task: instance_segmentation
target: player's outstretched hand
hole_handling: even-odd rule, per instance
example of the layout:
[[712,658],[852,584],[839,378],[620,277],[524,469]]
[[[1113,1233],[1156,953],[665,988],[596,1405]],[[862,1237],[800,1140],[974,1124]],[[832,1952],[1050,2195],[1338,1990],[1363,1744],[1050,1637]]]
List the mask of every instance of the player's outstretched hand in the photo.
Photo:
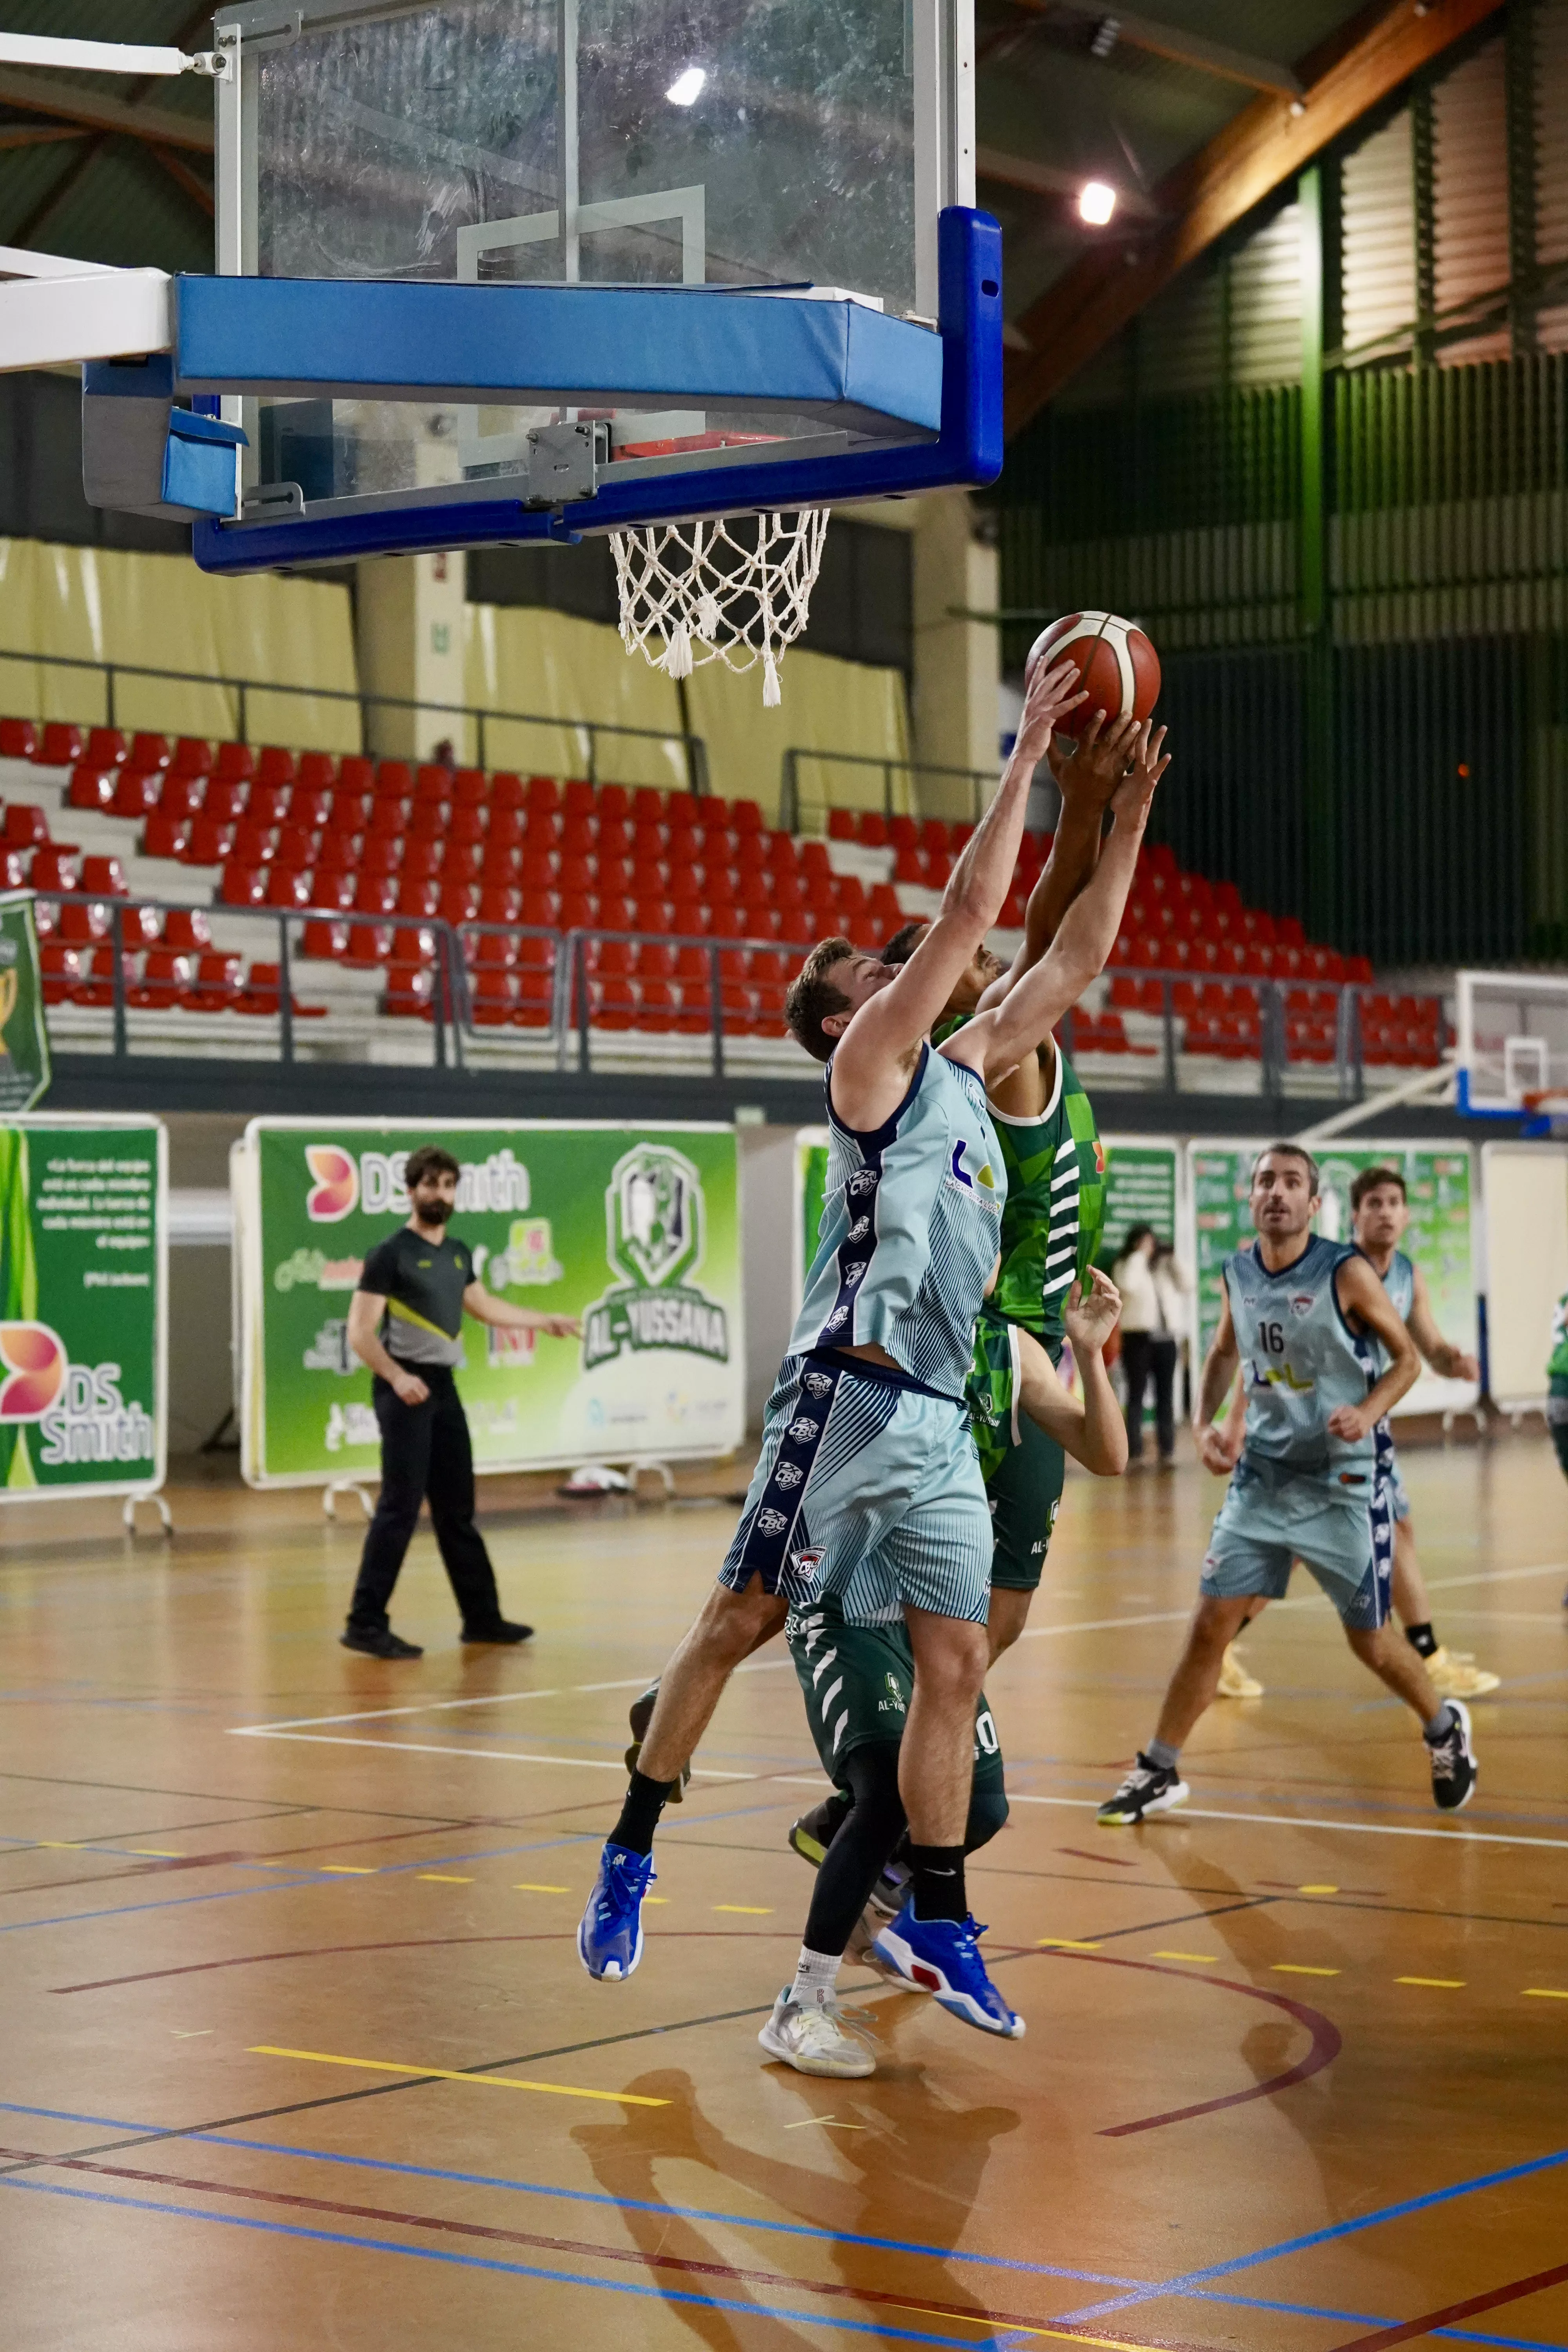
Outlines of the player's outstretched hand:
[[582,1334],[581,1319],[569,1316],[540,1316],[533,1326],[535,1329],[553,1338],[561,1339],[580,1338]]
[[1026,758],[1032,766],[1047,753],[1054,730],[1067,714],[1087,699],[1087,689],[1075,690],[1079,674],[1077,663],[1068,657],[1047,669],[1043,663],[1037,667],[1028,686],[1012,756]]
[[1110,799],[1110,807],[1118,819],[1130,817],[1141,822],[1146,817],[1154,792],[1170,763],[1170,754],[1163,751],[1167,728],[1153,729],[1152,720],[1145,719],[1137,730],[1135,739],[1128,748],[1131,762]]
[[1121,1297],[1110,1278],[1098,1267],[1090,1267],[1081,1289],[1075,1284],[1069,1287],[1064,1319],[1076,1359],[1089,1351],[1102,1350],[1119,1319],[1121,1309]]
[[1216,1475],[1226,1476],[1233,1470],[1239,1456],[1242,1433],[1239,1428],[1233,1437],[1223,1424],[1205,1423],[1195,1426],[1194,1436],[1199,1459],[1205,1468]]
[[1359,1443],[1366,1437],[1374,1424],[1363,1408],[1348,1403],[1337,1407],[1328,1417],[1327,1429],[1331,1434],[1345,1442]]
[[1099,709],[1090,716],[1079,738],[1054,735],[1048,751],[1049,769],[1065,800],[1080,799],[1103,810],[1130,766],[1141,726],[1131,715],[1111,719]]

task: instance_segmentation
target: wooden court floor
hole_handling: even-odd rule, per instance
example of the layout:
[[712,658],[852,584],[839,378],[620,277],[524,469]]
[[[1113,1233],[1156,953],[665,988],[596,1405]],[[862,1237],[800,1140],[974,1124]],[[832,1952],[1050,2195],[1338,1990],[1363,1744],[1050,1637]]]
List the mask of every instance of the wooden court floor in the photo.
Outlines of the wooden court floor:
[[1442,1632],[1507,1678],[1476,1710],[1482,1780],[1462,1818],[1435,1816],[1415,1728],[1361,1672],[1305,1581],[1250,1637],[1266,1698],[1216,1708],[1186,1752],[1192,1811],[1135,1832],[1100,1832],[1092,1811],[1152,1722],[1218,1490],[1194,1469],[1097,1487],[1074,1477],[1031,1629],[990,1686],[1012,1772],[1013,1822],[972,1870],[972,1896],[1028,2038],[1005,2045],[855,1977],[884,2054],[875,2080],[837,2086],[762,2064],[754,2033],[795,1958],[810,1880],[784,1837],[822,1785],[783,1651],[738,1676],[666,1835],[645,1963],[625,1987],[588,1982],[572,1933],[620,1788],[626,1702],[680,1633],[726,1545],[733,1514],[716,1499],[572,1508],[487,1489],[503,1593],[540,1631],[527,1653],[464,1652],[427,1537],[410,1561],[395,1619],[429,1654],[401,1669],[351,1656],[335,1644],[359,1536],[323,1526],[315,1496],[176,1491],[177,1543],[123,1542],[110,1514],[12,1513],[0,1570],[0,2346],[9,2352],[401,2352],[406,2347],[745,2347],[1054,2343],[1342,2352],[1407,2342],[1568,2347],[1568,1492],[1542,1440],[1412,1451],[1405,1466]]

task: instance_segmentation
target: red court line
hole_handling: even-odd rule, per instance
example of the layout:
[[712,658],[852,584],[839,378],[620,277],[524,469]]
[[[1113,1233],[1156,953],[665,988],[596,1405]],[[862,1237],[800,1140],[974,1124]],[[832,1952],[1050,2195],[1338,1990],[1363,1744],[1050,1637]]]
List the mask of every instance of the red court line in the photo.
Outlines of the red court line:
[[[363,1952],[531,1941],[573,1941],[574,1930],[561,1930],[391,1939],[278,1950],[184,1964],[47,1990],[57,1994],[70,1994],[267,1962]],[[795,1939],[798,1930],[784,1927],[776,1930],[660,1930],[660,1941],[689,1939]]]
[[[972,2304],[831,2282],[823,2282],[684,2256],[659,2253],[375,2206],[114,2165],[79,2158],[37,2156],[30,2151],[0,2147],[0,2155],[33,2162],[42,2168],[71,2170],[129,2182],[213,2195],[234,2201],[262,2203],[603,2261],[651,2271],[665,2271],[971,2322],[978,2326],[1008,2326],[1104,2343],[1099,2329],[1068,2322],[1026,2316]],[[1142,2339],[1148,2352],[1196,2352],[1196,2348],[1164,2337]]]
[[[1310,2078],[1333,2062],[1343,2045],[1338,2028],[1321,2012],[1280,1993],[1224,1979],[1194,1978],[1184,1969],[1104,1954],[1086,1953],[1047,1948],[1035,1952],[1035,1957],[1079,1961],[1166,1975],[1230,1991],[1283,2011],[1307,2028],[1312,2038],[1310,2051],[1298,2064],[1247,2089],[1117,2126],[1100,2128],[1100,2137],[1124,2137],[1219,2111],[1273,2095]],[[1014,1947],[1017,1953],[1030,1948]]]
[[1097,1864],[1108,1864],[1113,1866],[1135,1869],[1139,1867],[1138,1864],[1121,1857],[1097,1853],[1083,1850],[1068,1847],[1058,1848],[1059,1853]]
[[1439,2328],[1531,2295],[1550,2287],[1568,2282],[1568,2262],[1491,2290],[1409,2321],[1363,2335],[1333,2348],[1331,2352],[1382,2352],[1382,2347],[1396,2346],[1426,2336]]

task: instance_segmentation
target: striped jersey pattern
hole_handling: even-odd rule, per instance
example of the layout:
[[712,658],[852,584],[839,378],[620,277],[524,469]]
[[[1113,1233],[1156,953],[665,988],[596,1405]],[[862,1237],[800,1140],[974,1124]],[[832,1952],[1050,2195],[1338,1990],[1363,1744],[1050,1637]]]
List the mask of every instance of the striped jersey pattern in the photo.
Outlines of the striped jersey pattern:
[[1065,1330],[1065,1311],[1071,1286],[1095,1261],[1102,1237],[1105,1210],[1105,1161],[1089,1099],[1058,1045],[1050,1097],[1038,1119],[1016,1118],[992,1109],[1008,1181],[1002,1228],[1003,1264],[991,1303],[1008,1319],[1025,1325],[1058,1354]]

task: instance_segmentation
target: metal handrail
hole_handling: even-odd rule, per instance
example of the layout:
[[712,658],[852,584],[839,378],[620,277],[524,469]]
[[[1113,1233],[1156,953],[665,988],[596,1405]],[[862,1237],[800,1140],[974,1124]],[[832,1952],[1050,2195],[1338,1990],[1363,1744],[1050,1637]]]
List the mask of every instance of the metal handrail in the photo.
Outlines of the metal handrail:
[[913,776],[921,775],[964,779],[971,786],[972,820],[977,823],[984,812],[984,794],[996,785],[998,769],[982,770],[874,755],[835,751],[798,746],[786,749],[782,755],[779,818],[780,828],[797,835],[801,830],[800,816],[799,763],[805,759],[879,770],[883,777],[883,814],[890,819],[895,814],[893,782],[895,775]]
[[[129,1055],[126,959],[148,944],[127,945],[124,919],[138,908],[271,926],[278,940],[279,1061],[296,1061],[291,928],[315,921],[428,932],[435,950],[432,975],[433,1066],[466,1067],[465,1039],[477,1035],[468,939],[488,935],[548,940],[553,950],[549,1042],[560,1070],[591,1070],[592,1005],[586,950],[595,942],[615,941],[701,949],[707,960],[711,1074],[726,1076],[721,957],[730,951],[805,957],[811,942],[748,936],[734,938],[582,926],[561,932],[549,926],[328,907],[277,908],[166,900],[149,897],[45,889],[33,894],[52,906],[78,904],[100,908],[108,916],[107,936],[79,945],[109,947],[111,954],[112,1052],[117,1059]],[[1258,1004],[1260,1080],[1265,1097],[1280,1098],[1289,1061],[1286,997],[1291,987],[1306,987],[1335,996],[1335,1065],[1340,1099],[1360,1102],[1365,1091],[1363,1005],[1373,991],[1367,983],[1140,966],[1112,962],[1101,976],[1160,983],[1165,1088],[1181,1093],[1175,987],[1180,983],[1249,990]],[[1059,1024],[1064,1048],[1074,1054],[1074,1014],[1070,1011]]]
[[353,703],[360,710],[363,737],[366,715],[372,708],[433,712],[476,720],[478,765],[486,768],[486,722],[529,724],[583,730],[588,738],[588,782],[599,782],[598,738],[615,736],[681,745],[686,758],[689,789],[700,797],[711,793],[706,740],[689,732],[633,726],[592,719],[500,709],[453,702],[190,672],[131,663],[68,656],[0,647],[0,662],[12,661],[99,672],[105,681],[105,726],[115,727],[115,678],[149,677],[233,691],[237,696],[236,740],[247,741],[247,695],[261,693]]

